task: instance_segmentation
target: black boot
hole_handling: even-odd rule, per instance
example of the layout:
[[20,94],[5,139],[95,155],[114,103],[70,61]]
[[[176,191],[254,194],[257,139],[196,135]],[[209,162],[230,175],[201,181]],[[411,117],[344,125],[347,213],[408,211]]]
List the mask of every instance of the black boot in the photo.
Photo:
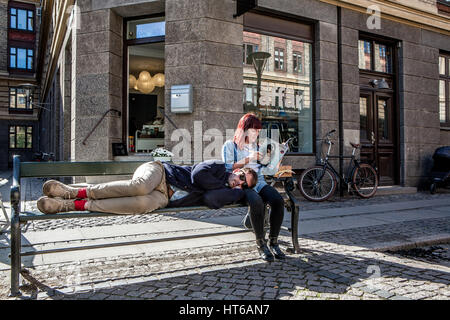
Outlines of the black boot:
[[275,236],[275,238],[270,237],[269,240],[269,247],[276,259],[282,260],[286,258],[286,256],[281,250],[278,244],[278,240]]
[[266,240],[264,239],[257,239],[256,241],[258,249],[259,254],[262,259],[268,262],[272,262],[274,261],[274,257],[272,253],[269,249],[266,243]]

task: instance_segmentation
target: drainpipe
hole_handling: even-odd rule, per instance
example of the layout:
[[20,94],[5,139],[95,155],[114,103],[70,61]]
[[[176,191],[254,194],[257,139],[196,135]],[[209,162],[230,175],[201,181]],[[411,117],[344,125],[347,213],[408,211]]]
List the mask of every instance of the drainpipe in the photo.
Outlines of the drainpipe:
[[[343,118],[343,95],[342,64],[342,11],[341,13],[342,8],[339,6],[337,6],[337,19],[338,29],[337,33],[338,39],[337,38],[338,44],[338,107],[339,145],[339,174],[343,177],[343,159],[344,141]],[[340,181],[340,196],[343,197],[344,193],[343,185],[343,181]]]

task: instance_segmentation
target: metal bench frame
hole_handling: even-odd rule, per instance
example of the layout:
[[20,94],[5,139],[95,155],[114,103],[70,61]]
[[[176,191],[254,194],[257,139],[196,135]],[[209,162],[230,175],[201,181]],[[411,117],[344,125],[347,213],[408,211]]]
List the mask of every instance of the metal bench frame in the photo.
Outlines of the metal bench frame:
[[[133,245],[147,243],[178,240],[248,232],[253,231],[245,229],[215,233],[158,239],[85,246],[59,249],[25,252],[21,252],[21,226],[31,221],[77,218],[112,217],[118,214],[95,212],[69,212],[47,215],[37,212],[21,211],[20,204],[21,200],[20,183],[21,178],[55,177],[98,176],[131,175],[144,161],[131,161],[73,162],[20,162],[20,156],[15,155],[13,159],[13,180],[11,188],[11,256],[11,277],[10,296],[21,296],[20,287],[21,257],[26,256],[67,251],[92,249],[116,246]],[[283,182],[285,191],[289,199],[285,202],[285,206],[292,216],[290,228],[284,228],[291,232],[293,248],[287,250],[293,253],[300,253],[298,237],[299,201],[293,196],[294,182],[290,176],[286,178],[279,178],[275,180]],[[202,210],[212,210],[204,206],[197,207],[169,208],[159,209],[151,213],[172,213]],[[247,207],[243,205],[230,205],[223,208]]]

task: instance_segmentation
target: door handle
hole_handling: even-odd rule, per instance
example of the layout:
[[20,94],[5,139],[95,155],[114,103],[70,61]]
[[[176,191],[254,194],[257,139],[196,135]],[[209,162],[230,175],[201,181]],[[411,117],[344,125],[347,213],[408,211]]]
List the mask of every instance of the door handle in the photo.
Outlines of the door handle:
[[376,141],[374,132],[372,130],[371,135],[371,141],[372,145],[375,145],[375,141]]

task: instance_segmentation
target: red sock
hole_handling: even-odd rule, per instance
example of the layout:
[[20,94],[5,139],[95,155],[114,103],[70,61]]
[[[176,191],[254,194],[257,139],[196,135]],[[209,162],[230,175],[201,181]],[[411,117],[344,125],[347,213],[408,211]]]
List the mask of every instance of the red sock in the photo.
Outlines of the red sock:
[[86,209],[85,210],[85,205],[87,201],[88,200],[76,200],[74,201],[75,205],[75,210],[78,211],[85,211]]
[[82,199],[86,199],[87,197],[87,189],[85,188],[80,188],[78,191],[77,198]]

